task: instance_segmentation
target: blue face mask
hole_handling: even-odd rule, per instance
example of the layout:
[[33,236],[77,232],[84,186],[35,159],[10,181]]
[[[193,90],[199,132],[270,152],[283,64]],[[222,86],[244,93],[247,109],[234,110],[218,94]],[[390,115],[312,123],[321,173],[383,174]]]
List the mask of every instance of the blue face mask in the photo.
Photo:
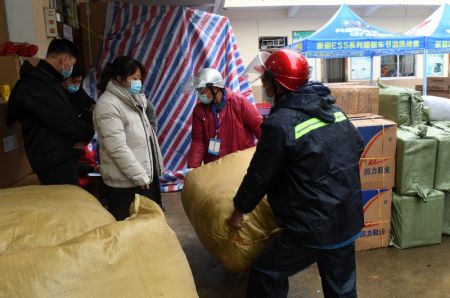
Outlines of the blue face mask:
[[80,87],[77,85],[68,85],[66,88],[66,90],[70,93],[76,93],[79,89]]
[[206,94],[201,94],[197,95],[199,96],[200,103],[201,102],[204,104],[210,104],[212,100],[211,98],[210,100]]
[[142,86],[142,84],[140,80],[131,80],[131,84],[130,88],[128,88],[129,93],[132,95],[134,95],[141,92]]
[[70,66],[72,67],[68,70],[64,70],[63,68],[63,71],[61,73],[64,79],[66,79],[70,78],[71,75],[73,70],[73,66]]

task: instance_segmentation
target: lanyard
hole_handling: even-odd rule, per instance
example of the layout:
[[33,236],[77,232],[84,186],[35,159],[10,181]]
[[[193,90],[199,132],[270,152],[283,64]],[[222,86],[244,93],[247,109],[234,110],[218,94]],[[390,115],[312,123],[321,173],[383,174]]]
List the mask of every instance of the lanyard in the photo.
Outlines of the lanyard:
[[[222,125],[224,120],[223,118],[221,123],[219,123],[220,115],[220,111],[217,113],[214,105],[212,104],[211,103],[211,108],[214,116],[215,128],[215,137],[217,140],[219,129]],[[226,97],[224,93],[223,98],[223,99],[221,103],[223,105],[221,109],[225,109],[226,103]]]
[[223,119],[221,123],[219,123],[220,113],[220,112],[218,113],[216,112],[214,106],[212,109],[214,115],[215,131],[215,137],[217,138],[219,130],[219,129],[222,125],[223,123]]

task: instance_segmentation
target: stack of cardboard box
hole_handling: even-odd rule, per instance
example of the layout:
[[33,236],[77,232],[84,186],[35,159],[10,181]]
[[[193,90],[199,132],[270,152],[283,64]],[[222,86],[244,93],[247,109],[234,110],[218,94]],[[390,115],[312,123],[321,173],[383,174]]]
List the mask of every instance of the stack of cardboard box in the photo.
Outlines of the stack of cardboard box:
[[340,84],[327,84],[331,91],[331,93],[336,99],[336,105],[343,109],[347,114],[351,114],[368,113],[378,114],[379,110],[379,88],[375,86],[358,85]]
[[[427,95],[437,96],[441,97],[450,98],[450,78],[448,77],[431,77],[427,78]],[[416,90],[419,91],[423,92],[423,85],[416,85]]]
[[389,243],[391,213],[392,191],[395,181],[395,169],[396,135],[397,127],[395,122],[384,119],[380,116],[373,115],[371,116],[356,117],[351,120],[362,136],[364,141],[365,148],[360,161],[360,173],[364,214],[364,227],[359,238],[356,242],[356,250],[364,250],[381,247],[386,247]]
[[[20,124],[17,122],[10,126],[6,125],[7,102],[0,97],[0,163],[1,167],[0,176],[0,188],[15,186],[19,186],[39,183],[37,176],[33,172],[26,156],[23,141]],[[28,60],[34,65],[38,64],[39,59],[35,58],[12,56],[4,56],[0,58],[0,85],[6,84],[12,89],[15,84],[19,79],[20,66],[24,60]]]

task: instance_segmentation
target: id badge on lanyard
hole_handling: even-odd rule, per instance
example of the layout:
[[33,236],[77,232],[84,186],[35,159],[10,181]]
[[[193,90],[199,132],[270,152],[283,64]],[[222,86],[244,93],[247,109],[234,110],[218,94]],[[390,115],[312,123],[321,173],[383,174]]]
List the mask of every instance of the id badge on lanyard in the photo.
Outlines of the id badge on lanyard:
[[210,138],[210,140],[208,148],[208,153],[215,156],[219,156],[220,150],[221,140],[222,139],[218,138],[218,133],[220,125],[219,124],[219,114],[216,115],[216,113],[214,109],[213,109],[215,124],[215,138]]

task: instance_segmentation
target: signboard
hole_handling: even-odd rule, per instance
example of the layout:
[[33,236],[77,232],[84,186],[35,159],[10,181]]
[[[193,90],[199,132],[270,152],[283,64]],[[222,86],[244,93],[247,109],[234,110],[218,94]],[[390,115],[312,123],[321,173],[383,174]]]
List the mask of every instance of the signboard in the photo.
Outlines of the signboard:
[[56,10],[51,8],[44,8],[44,15],[46,32],[46,36],[49,37],[57,37],[58,35],[57,29]]
[[308,37],[314,33],[314,31],[292,31],[292,42],[295,43],[300,41],[300,40]]

